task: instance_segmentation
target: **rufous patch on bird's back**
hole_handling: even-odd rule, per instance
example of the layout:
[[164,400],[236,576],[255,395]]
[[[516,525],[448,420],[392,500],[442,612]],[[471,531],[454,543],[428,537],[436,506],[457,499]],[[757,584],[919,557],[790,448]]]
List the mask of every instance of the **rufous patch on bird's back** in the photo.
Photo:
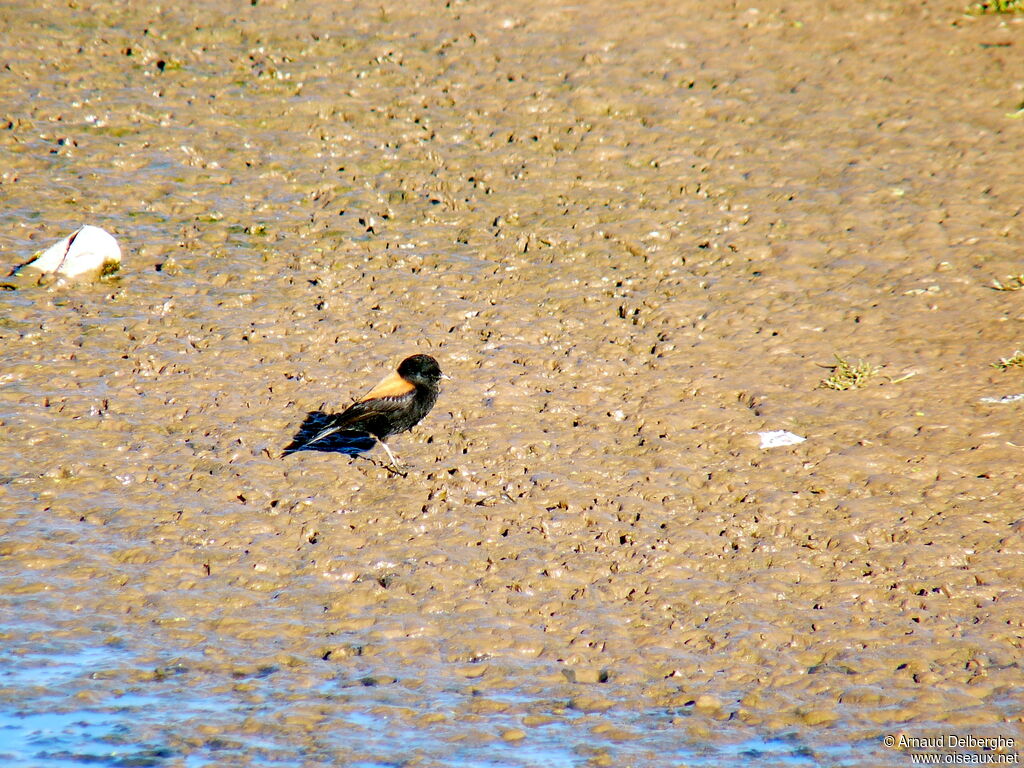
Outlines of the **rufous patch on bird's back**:
[[364,402],[375,398],[398,397],[402,396],[414,391],[415,386],[395,372],[390,374],[382,380],[357,402]]

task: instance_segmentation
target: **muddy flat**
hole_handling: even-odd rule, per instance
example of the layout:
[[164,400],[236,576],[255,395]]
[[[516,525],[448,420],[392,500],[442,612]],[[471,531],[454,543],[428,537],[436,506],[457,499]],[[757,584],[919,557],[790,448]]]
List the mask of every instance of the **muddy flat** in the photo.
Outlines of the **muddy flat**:
[[[111,231],[125,254],[120,276],[88,283],[9,278],[0,296],[0,704],[0,762],[12,766],[412,765],[445,766],[905,765],[928,741],[885,743],[885,736],[947,739],[931,752],[1019,757],[1024,728],[1024,293],[1023,26],[1020,16],[965,16],[962,2],[572,3],[251,3],[130,4],[101,1],[0,7],[0,266],[4,273],[86,223]],[[432,354],[451,377],[426,420],[389,443],[411,471],[394,476],[379,447],[364,455],[308,450],[281,456],[309,412],[339,412],[412,353]],[[790,444],[762,448],[762,432],[788,432]]]

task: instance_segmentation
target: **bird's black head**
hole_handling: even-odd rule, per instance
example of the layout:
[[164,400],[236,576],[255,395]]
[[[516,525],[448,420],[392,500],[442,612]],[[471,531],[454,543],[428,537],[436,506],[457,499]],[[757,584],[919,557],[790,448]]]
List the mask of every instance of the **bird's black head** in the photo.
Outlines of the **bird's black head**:
[[437,360],[428,355],[418,354],[404,359],[398,367],[398,373],[402,378],[415,384],[430,386],[437,386],[443,376]]

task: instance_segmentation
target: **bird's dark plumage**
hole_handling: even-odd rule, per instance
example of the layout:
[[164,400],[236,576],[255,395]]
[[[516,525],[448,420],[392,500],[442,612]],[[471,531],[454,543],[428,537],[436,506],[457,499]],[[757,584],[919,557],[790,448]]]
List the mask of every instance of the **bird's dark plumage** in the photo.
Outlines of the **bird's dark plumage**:
[[397,463],[386,442],[389,437],[410,430],[426,416],[434,405],[438,396],[440,380],[444,377],[436,360],[429,355],[417,354],[403,360],[395,373],[388,375],[366,394],[341,413],[329,416],[314,436],[300,445],[286,449],[286,453],[297,451],[336,433],[343,432],[368,433],[380,441],[396,468]]

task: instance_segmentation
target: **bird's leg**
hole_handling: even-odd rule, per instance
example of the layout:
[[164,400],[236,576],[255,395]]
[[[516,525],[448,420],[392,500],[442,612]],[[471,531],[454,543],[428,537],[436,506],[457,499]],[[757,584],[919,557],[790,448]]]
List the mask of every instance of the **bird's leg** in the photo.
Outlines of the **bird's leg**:
[[403,471],[405,469],[399,463],[387,444],[383,440],[379,440],[380,444],[385,450],[391,462],[391,468],[398,474],[404,477],[407,476],[407,472]]

